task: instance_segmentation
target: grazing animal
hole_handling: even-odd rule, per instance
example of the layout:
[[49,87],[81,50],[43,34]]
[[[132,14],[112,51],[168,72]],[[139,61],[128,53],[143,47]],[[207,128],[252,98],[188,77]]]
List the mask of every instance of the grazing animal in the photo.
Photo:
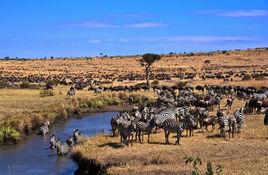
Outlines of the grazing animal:
[[179,142],[181,135],[185,128],[186,127],[184,122],[181,122],[175,119],[170,118],[166,120],[161,126],[161,128],[165,129],[164,130],[165,136],[165,143],[168,144],[169,144],[169,136],[171,132],[178,134],[176,135],[177,139],[175,143],[175,145],[178,144],[180,145],[180,142]]
[[75,96],[75,89],[73,88],[74,89],[70,88],[71,89],[67,91],[67,93],[66,98],[67,98]]
[[56,150],[57,148],[57,153],[59,156],[63,156],[67,155],[70,149],[70,147],[66,144],[61,144],[60,139],[57,139]]
[[244,122],[244,108],[238,108],[240,109],[236,109],[238,110],[234,112],[234,116],[236,119],[237,125],[238,123],[238,127],[237,130],[238,128],[238,133],[242,132],[240,131]]
[[218,119],[218,123],[220,127],[220,133],[223,138],[227,137],[226,136],[225,134],[227,130],[228,132],[229,130],[229,121],[225,113],[221,112],[218,111],[217,114]]
[[208,117],[202,120],[202,127],[201,125],[202,131],[204,126],[207,131],[208,131],[208,126],[211,125],[212,127],[212,132],[215,128],[215,126],[217,122],[217,118],[215,117]]
[[264,125],[268,125],[268,109],[264,118]]
[[55,149],[56,148],[57,140],[56,136],[53,134],[52,134],[50,138],[49,143],[50,147],[49,145],[50,149]]
[[40,127],[39,132],[39,134],[43,135],[44,137],[49,131],[50,122],[48,120]]
[[228,97],[225,107],[227,107],[230,111],[233,104],[234,99],[231,97],[229,99]]
[[154,118],[152,119],[148,122],[147,123],[140,121],[142,122],[137,122],[136,125],[136,135],[138,135],[140,144],[141,142],[141,133],[142,135],[142,141],[143,139],[143,134],[146,133],[148,134],[148,138],[147,142],[149,143],[150,135],[151,134],[153,129],[155,126],[155,122]]
[[197,126],[197,125],[193,116],[189,114],[187,114],[184,120],[183,118],[183,120],[185,123],[186,136],[188,137],[188,131],[189,133],[189,137],[193,136],[193,131]]

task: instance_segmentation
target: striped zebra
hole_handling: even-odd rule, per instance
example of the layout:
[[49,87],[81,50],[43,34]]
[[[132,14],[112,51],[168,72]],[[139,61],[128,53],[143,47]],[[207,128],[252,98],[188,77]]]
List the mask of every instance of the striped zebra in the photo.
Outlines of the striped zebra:
[[220,135],[224,138],[225,138],[225,134],[227,130],[229,132],[230,129],[229,128],[229,120],[226,114],[223,112],[218,111],[217,114],[218,119],[218,123],[220,127]]
[[39,134],[43,135],[44,137],[49,131],[50,121],[49,123],[48,119],[39,129]]
[[232,134],[232,138],[234,138],[234,134],[237,133],[238,133],[238,126],[236,118],[235,119],[234,115],[229,115],[228,117],[229,131],[229,138],[230,138]]
[[178,144],[180,145],[180,142],[179,142],[181,135],[185,128],[186,127],[185,122],[181,122],[177,120],[172,118],[168,118],[161,126],[161,128],[165,129],[164,130],[165,136],[165,143],[168,144],[169,144],[169,137],[170,133],[176,133],[177,135],[176,134],[177,139],[175,143],[175,145]]
[[147,123],[141,121],[136,123],[135,127],[136,133],[136,137],[138,134],[140,144],[142,142],[141,140],[141,136],[142,134],[142,139],[143,141],[143,137],[144,133],[147,133],[148,134],[148,138],[147,142],[149,143],[150,135],[151,134],[153,129],[155,126],[155,120],[154,118],[152,119],[148,122],[145,122]]
[[244,122],[244,108],[238,108],[237,111],[234,112],[234,116],[236,119],[237,125],[238,123],[238,129],[237,127],[238,131],[236,132],[240,133],[242,131],[240,131]]
[[70,149],[70,147],[66,144],[61,144],[60,139],[57,139],[56,150],[57,148],[57,153],[59,156],[63,156],[67,155]]
[[183,119],[185,117],[186,113],[190,112],[189,111],[189,107],[187,106],[182,106],[184,107],[180,107],[176,108],[176,114],[179,119]]
[[186,114],[185,118],[183,120],[185,124],[186,135],[188,138],[188,131],[189,133],[189,137],[193,136],[193,131],[197,126],[197,122],[196,124],[194,116],[190,115],[191,114]]
[[52,149],[56,148],[57,141],[57,137],[53,134],[50,136],[49,145],[50,145],[49,148]]
[[74,90],[71,89],[67,91],[66,99],[67,98],[75,96],[75,90],[73,89]]

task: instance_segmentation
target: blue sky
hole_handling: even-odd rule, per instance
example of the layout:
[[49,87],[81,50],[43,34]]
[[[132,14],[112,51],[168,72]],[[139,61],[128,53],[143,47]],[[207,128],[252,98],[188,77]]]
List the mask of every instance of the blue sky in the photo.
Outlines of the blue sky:
[[143,54],[149,52],[159,53],[203,51],[227,49],[259,47],[268,47],[268,0],[161,0],[137,0],[133,1],[121,0],[0,0],[0,57],[8,56],[13,57],[84,56],[94,56],[100,53],[111,55]]

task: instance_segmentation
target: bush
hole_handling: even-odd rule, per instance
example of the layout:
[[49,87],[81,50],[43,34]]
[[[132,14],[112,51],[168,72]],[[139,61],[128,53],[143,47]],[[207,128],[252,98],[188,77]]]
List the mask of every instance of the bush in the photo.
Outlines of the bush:
[[19,142],[21,139],[21,134],[17,131],[14,129],[10,127],[3,127],[1,128],[0,129],[0,144],[4,144],[15,143]]
[[129,103],[133,104],[137,104],[142,105],[150,101],[149,100],[147,97],[139,95],[133,94],[131,94],[128,99]]
[[1,89],[5,88],[9,86],[6,82],[2,81],[0,81],[0,89]]
[[41,87],[36,84],[32,84],[26,81],[24,81],[20,84],[20,88],[23,89],[41,89],[39,88]]
[[179,89],[184,88],[187,84],[187,82],[180,82],[182,81],[179,82],[176,84]]
[[194,169],[192,172],[192,175],[203,175],[201,174],[208,175],[212,175],[216,174],[217,175],[221,175],[223,172],[223,167],[222,165],[218,165],[217,164],[216,169],[214,172],[213,169],[211,162],[207,162],[207,168],[205,173],[201,173],[200,169],[199,171],[199,166],[202,165],[202,161],[200,157],[185,156],[184,159],[185,163],[188,164],[192,164]]
[[158,80],[154,80],[154,82],[153,80],[151,84],[154,85],[159,85],[159,81]]
[[53,91],[54,90],[52,90],[48,89],[50,90],[44,90],[40,91],[39,95],[41,96],[39,97],[43,97],[54,96],[55,95]]
[[242,81],[251,80],[251,79],[250,75],[247,74],[242,77]]
[[102,100],[94,98],[90,99],[87,101],[87,103],[88,107],[93,109],[100,108],[101,108],[105,105]]

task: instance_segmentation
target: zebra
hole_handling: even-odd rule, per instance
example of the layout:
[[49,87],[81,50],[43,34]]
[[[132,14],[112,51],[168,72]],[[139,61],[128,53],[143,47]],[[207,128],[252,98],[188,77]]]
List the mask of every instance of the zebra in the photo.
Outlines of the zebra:
[[79,141],[79,137],[80,133],[78,129],[74,129],[73,135],[73,139],[75,144],[78,144]]
[[68,151],[69,153],[70,147],[66,144],[61,144],[60,139],[57,139],[56,145],[57,153],[59,156],[63,156],[67,155]]
[[188,136],[188,131],[189,133],[189,137],[193,136],[193,129],[197,127],[195,126],[197,126],[193,116],[189,114],[186,114],[186,116],[183,120],[185,124],[186,134],[187,138]]
[[150,134],[151,134],[153,129],[155,126],[155,119],[153,118],[148,122],[146,123],[141,121],[136,123],[136,129],[135,127],[136,133],[136,137],[138,134],[140,144],[141,142],[141,133],[142,135],[142,141],[143,139],[143,134],[146,132],[148,135],[148,139],[147,141],[149,144],[150,140],[149,142]]
[[182,122],[178,120],[172,118],[168,118],[161,126],[161,128],[165,129],[164,130],[165,136],[165,143],[168,144],[169,144],[169,136],[171,132],[173,132],[177,134],[177,139],[175,143],[175,145],[178,144],[180,145],[180,142],[179,141],[182,133],[186,127],[186,126],[185,122]]
[[238,133],[238,127],[236,117],[235,119],[234,115],[229,115],[228,119],[229,129],[229,139],[231,134],[233,139],[234,137],[235,132]]
[[135,129],[135,125],[132,123],[134,122],[127,119],[122,116],[120,116],[116,121],[116,122],[118,126],[118,130],[120,134],[120,139],[121,143],[126,143],[124,144],[128,145],[128,141],[129,143],[130,141],[132,146],[133,134],[133,133]]
[[50,121],[49,123],[48,119],[39,129],[39,134],[43,135],[44,137],[49,131]]
[[264,119],[264,125],[268,125],[268,109],[266,109],[266,113]]
[[238,123],[238,127],[237,130],[238,128],[238,133],[242,132],[240,131],[244,122],[244,108],[238,108],[237,111],[234,112],[234,116],[236,119],[237,125]]
[[74,137],[73,136],[69,136],[66,140],[66,144],[71,148],[75,145]]
[[229,126],[229,120],[226,114],[223,112],[218,111],[217,114],[218,119],[218,123],[220,127],[220,134],[224,139],[225,137],[225,135],[226,131],[230,131]]
[[204,118],[202,121],[202,127],[201,125],[202,131],[204,126],[207,131],[208,131],[208,126],[211,125],[212,127],[212,133],[215,128],[215,126],[217,122],[217,118],[215,117],[206,117],[208,118]]
[[100,88],[94,88],[94,93],[97,94],[102,94],[102,89]]
[[119,114],[111,118],[110,123],[112,129],[112,133],[114,137],[116,135],[116,131],[118,128],[118,126],[116,120],[118,119],[119,115]]
[[49,148],[52,149],[56,148],[57,141],[57,137],[53,134],[50,136],[49,145],[50,145]]
[[71,89],[67,91],[66,99],[67,98],[75,96],[75,89]]

